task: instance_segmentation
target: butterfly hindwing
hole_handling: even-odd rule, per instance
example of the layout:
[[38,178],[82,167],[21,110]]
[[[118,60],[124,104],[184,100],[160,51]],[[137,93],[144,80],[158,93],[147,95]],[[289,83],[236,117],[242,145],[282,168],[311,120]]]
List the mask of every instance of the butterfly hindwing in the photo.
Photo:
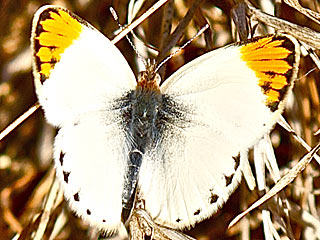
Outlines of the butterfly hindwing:
[[248,151],[264,134],[268,133],[276,121],[283,108],[283,102],[292,86],[297,74],[297,66],[299,59],[298,43],[294,39],[284,36],[268,36],[255,39],[243,44],[237,44],[208,53],[183,66],[163,83],[161,90],[164,97],[171,100],[171,106],[176,106],[177,112],[173,113],[165,109],[161,109],[172,118],[167,117],[163,124],[167,126],[158,142],[159,147],[155,153],[147,155],[140,172],[139,186],[148,211],[157,222],[175,228],[183,228],[192,226],[196,223],[212,215],[226,201],[237,186],[241,178],[241,164],[239,160],[239,153]]
[[55,147],[54,156],[56,169],[56,173],[64,191],[64,194],[72,209],[80,216],[92,225],[109,232],[117,230],[121,222],[122,202],[122,192],[124,179],[125,163],[122,159],[126,159],[125,151],[126,147],[123,141],[125,137],[120,129],[121,127],[118,122],[112,123],[106,123],[104,117],[92,114],[86,116],[82,116],[81,120],[76,124],[65,124],[59,131],[55,141]]

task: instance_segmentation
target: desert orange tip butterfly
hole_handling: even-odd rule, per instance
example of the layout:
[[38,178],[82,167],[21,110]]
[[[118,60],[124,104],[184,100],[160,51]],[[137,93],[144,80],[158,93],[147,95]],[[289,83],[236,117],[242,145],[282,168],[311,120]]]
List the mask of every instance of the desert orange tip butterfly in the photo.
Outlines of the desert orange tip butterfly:
[[183,66],[161,84],[158,74],[154,72],[155,66],[149,65],[137,80],[122,54],[109,40],[83,19],[63,8],[55,6],[43,6],[34,16],[32,34],[33,68],[37,95],[48,122],[59,129],[54,146],[54,156],[56,173],[71,208],[90,224],[108,232],[116,231],[129,216],[137,191],[145,203],[145,209],[155,222],[164,226],[179,229],[188,228],[211,216],[226,202],[241,180],[241,152],[246,152],[271,130],[283,108],[286,97],[297,75],[297,67],[299,60],[299,45],[295,39],[286,35],[270,35],[231,45],[205,54]]

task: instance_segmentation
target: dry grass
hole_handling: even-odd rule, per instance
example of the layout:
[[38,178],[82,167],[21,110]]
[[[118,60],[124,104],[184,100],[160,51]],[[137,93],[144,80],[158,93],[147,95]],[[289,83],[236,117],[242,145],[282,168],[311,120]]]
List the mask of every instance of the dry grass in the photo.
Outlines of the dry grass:
[[[231,229],[227,228],[231,220],[254,202],[274,185],[274,179],[278,179],[276,171],[273,175],[266,171],[266,186],[264,190],[256,190],[250,191],[244,181],[222,209],[210,219],[199,224],[187,233],[199,239],[291,239],[320,239],[319,196],[320,190],[319,163],[312,161],[285,190],[258,209],[254,210]],[[28,239],[29,233],[39,228],[38,224],[44,222],[43,204],[51,186],[53,175],[51,155],[53,138],[55,131],[45,123],[42,111],[38,111],[0,143],[0,240],[13,238],[17,232],[21,234],[20,239]],[[230,12],[232,8],[231,0],[209,1],[202,1],[200,7],[193,12],[189,24],[186,14],[195,1],[177,0],[159,10],[138,27],[138,33],[144,32],[144,36],[139,35],[143,42],[154,46],[164,54],[166,47],[180,46],[195,35],[206,23],[210,23],[211,31],[198,38],[170,60],[163,75],[168,76],[182,65],[207,51],[234,41],[235,28],[230,19]],[[31,53],[29,49],[29,41],[32,17],[35,11],[46,2],[32,0],[22,1],[2,0],[0,11],[0,129],[4,128],[36,101],[31,70]],[[318,142],[318,137],[313,134],[319,129],[320,116],[319,91],[319,62],[316,58],[317,49],[313,56],[307,55],[302,56],[299,77],[292,96],[289,100],[284,116],[296,133],[310,146],[315,146]],[[128,1],[123,0],[113,1],[61,1],[50,1],[66,7],[91,23],[111,39],[118,27],[107,9],[112,5],[119,16],[120,23],[126,23]],[[86,225],[67,210],[64,202],[58,201],[54,198],[47,201],[57,205],[52,210],[48,224],[40,225],[46,227],[44,239],[49,239],[50,234],[58,233],[54,239],[90,239]],[[297,11],[284,3],[275,5],[267,0],[253,2],[259,8],[287,21],[307,27],[319,32],[319,17],[316,13],[320,10],[320,2],[309,0],[299,1],[308,11],[297,6]],[[274,149],[281,176],[288,172],[307,152],[293,135],[278,125],[271,134]],[[117,44],[136,73],[138,71],[134,51],[126,40],[122,40]],[[298,27],[293,34],[301,40],[316,48],[318,43],[316,34],[298,34],[303,29]],[[171,24],[173,30],[179,25],[179,29],[172,38],[167,30],[160,31],[158,24],[165,19]],[[265,34],[274,29],[260,24],[256,32]],[[153,1],[148,1],[137,14],[140,15],[153,5]],[[279,24],[278,29],[286,29],[285,25]],[[55,194],[56,185],[50,193]],[[300,12],[313,17],[308,18]],[[146,57],[157,57],[150,54]],[[57,199],[63,199],[60,194]],[[94,230],[90,236],[95,236]]]

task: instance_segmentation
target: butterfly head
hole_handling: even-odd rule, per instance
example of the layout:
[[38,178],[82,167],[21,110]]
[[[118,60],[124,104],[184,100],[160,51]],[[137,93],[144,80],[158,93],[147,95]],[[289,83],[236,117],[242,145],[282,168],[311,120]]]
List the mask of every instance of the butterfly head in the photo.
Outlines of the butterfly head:
[[137,90],[144,90],[149,91],[160,92],[160,86],[161,78],[159,74],[156,71],[157,66],[154,61],[149,61],[151,60],[147,61],[145,65],[146,69],[145,71],[140,72],[138,79],[137,88]]

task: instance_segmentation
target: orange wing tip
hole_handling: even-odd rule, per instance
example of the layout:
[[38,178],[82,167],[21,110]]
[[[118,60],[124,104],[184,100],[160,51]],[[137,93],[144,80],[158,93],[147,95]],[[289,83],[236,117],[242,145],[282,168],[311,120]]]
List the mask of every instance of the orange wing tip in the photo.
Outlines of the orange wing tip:
[[282,35],[273,35],[271,36],[254,38],[240,47],[241,59],[246,62],[247,66],[254,71],[258,80],[258,84],[266,97],[265,103],[272,111],[276,111],[279,107],[279,104],[282,102],[291,86],[297,71],[295,70],[297,63],[296,53],[297,45],[290,38]]
[[78,39],[82,31],[83,25],[86,22],[67,10],[62,8],[51,6],[41,8],[35,15],[35,18],[33,24],[32,47],[33,47],[35,62],[35,71],[39,73],[41,83],[43,83],[49,76],[56,63],[60,61],[62,53],[71,45],[74,40]]

